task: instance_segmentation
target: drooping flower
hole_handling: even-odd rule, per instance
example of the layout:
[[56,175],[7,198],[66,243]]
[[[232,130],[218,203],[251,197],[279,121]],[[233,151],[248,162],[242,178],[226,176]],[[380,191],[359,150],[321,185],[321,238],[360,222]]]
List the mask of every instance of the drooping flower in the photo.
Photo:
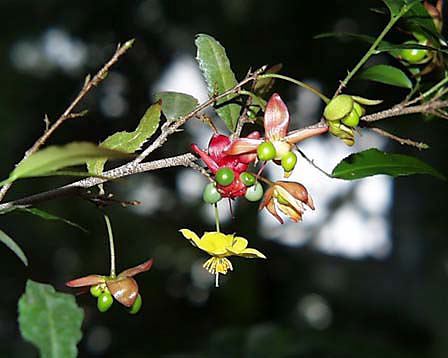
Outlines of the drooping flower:
[[118,302],[127,307],[131,307],[134,303],[139,295],[139,290],[137,282],[134,280],[133,276],[143,272],[147,271],[152,267],[153,259],[151,259],[137,266],[125,270],[115,277],[106,276],[95,274],[93,274],[72,280],[65,284],[69,287],[97,287],[101,291],[108,291]]
[[328,126],[322,123],[316,126],[292,131],[289,132],[290,116],[287,107],[278,94],[274,93],[270,98],[265,109],[264,120],[265,138],[241,138],[234,140],[224,152],[229,155],[255,154],[259,145],[265,142],[271,142],[275,149],[274,161],[280,161],[284,155],[292,151],[294,144],[304,140],[324,133],[328,130]]
[[227,257],[234,256],[239,256],[247,258],[265,258],[267,257],[257,250],[252,248],[248,248],[248,241],[244,238],[236,236],[232,234],[226,234],[219,232],[206,232],[200,239],[193,231],[186,229],[179,230],[185,238],[189,240],[192,245],[208,253],[212,257],[204,263],[203,267],[216,277],[216,287],[218,287],[218,280],[219,274],[225,275],[229,270],[232,271],[233,267],[230,261]]
[[[254,154],[232,155],[226,154],[225,151],[231,143],[231,139],[225,135],[219,134],[214,134],[209,143],[207,152],[203,151],[195,144],[191,145],[193,151],[197,153],[213,174],[214,176],[220,168],[228,168],[232,170],[234,174],[234,181],[230,184],[225,186],[217,184],[217,189],[223,197],[234,198],[244,196],[246,192],[246,187],[239,177],[241,173],[247,170],[248,164],[256,159],[256,155]],[[253,132],[247,137],[252,139],[259,138],[261,133],[257,132]]]
[[311,197],[304,186],[300,183],[287,181],[277,181],[266,191],[263,199],[259,206],[259,210],[265,208],[282,224],[284,223],[283,219],[278,215],[277,209],[290,218],[292,221],[297,222],[302,220],[302,216],[307,206],[313,210],[315,209],[314,204]]

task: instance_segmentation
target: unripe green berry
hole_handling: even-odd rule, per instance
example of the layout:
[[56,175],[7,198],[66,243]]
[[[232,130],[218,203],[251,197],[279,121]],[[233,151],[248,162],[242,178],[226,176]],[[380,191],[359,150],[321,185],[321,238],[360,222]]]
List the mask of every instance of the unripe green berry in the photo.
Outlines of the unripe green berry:
[[253,111],[249,109],[247,112],[247,117],[252,120],[256,119],[256,113]]
[[206,203],[210,204],[214,204],[221,200],[221,195],[218,191],[214,183],[210,183],[205,186],[203,193],[203,201]]
[[295,168],[297,161],[297,157],[295,153],[293,152],[287,152],[281,159],[281,164],[285,172],[290,172]]
[[352,127],[356,127],[359,123],[359,116],[358,112],[354,109],[344,118],[343,118],[341,122],[347,126]]
[[240,174],[240,178],[244,185],[247,186],[251,186],[255,184],[256,180],[255,176],[252,174],[248,172],[244,172]]
[[[400,57],[405,61],[411,64],[417,64],[423,60],[425,59],[425,58],[428,54],[428,50],[424,49],[402,49],[400,52]],[[407,44],[418,44],[417,42],[413,41],[408,41],[404,43]]]
[[245,197],[248,201],[254,202],[259,201],[263,196],[263,192],[264,194],[263,188],[261,184],[257,182],[256,184],[250,187],[246,190]]
[[343,118],[353,109],[354,101],[351,96],[347,95],[339,95],[330,100],[330,101],[326,106],[324,110],[324,117],[329,121],[337,121]]
[[233,182],[234,178],[234,173],[232,169],[225,167],[224,168],[220,168],[215,175],[215,179],[217,183],[223,186],[227,186],[229,185]]
[[94,297],[99,297],[103,292],[103,290],[100,285],[95,285],[90,287],[90,294]]
[[271,142],[264,142],[258,146],[257,151],[258,158],[262,161],[268,161],[274,159],[276,155],[276,150],[274,146]]
[[130,314],[136,314],[140,311],[142,304],[142,299],[140,294],[139,294],[131,307],[129,311]]
[[99,295],[97,302],[97,307],[100,312],[106,312],[112,306],[113,302],[113,298],[109,291],[105,291]]

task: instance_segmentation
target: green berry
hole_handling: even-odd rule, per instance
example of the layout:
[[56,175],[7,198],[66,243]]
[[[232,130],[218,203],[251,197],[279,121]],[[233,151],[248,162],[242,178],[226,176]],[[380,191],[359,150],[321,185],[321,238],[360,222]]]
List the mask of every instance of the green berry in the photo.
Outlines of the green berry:
[[297,157],[295,153],[293,152],[287,152],[281,159],[281,164],[285,172],[290,172],[294,169],[297,162]]
[[210,204],[214,204],[221,200],[221,195],[218,191],[214,183],[209,183],[209,184],[205,186],[203,193],[203,201],[206,203]]
[[90,294],[94,297],[99,297],[103,292],[103,290],[100,285],[95,285],[90,287]]
[[271,142],[264,142],[258,146],[257,151],[258,158],[262,161],[268,161],[274,159],[276,155],[276,150],[274,146]]
[[240,178],[244,185],[249,186],[251,186],[255,184],[256,180],[255,176],[252,174],[248,172],[244,172],[240,174]]
[[97,302],[97,307],[100,312],[105,312],[110,308],[113,303],[113,298],[110,292],[105,291],[99,295]]
[[338,95],[329,102],[326,106],[324,110],[324,117],[329,121],[334,121],[339,120],[346,116],[353,109],[354,101],[351,96],[347,95]]
[[246,190],[245,197],[248,201],[254,202],[259,201],[263,196],[263,192],[264,194],[263,188],[261,184],[257,182],[256,184],[250,187]]
[[234,178],[234,173],[230,168],[224,167],[225,168],[220,168],[217,172],[215,176],[215,179],[217,183],[223,186],[227,186],[231,184],[233,182]]
[[142,304],[142,299],[140,294],[139,294],[131,307],[129,311],[130,314],[136,314],[140,311]]
[[[402,49],[400,52],[400,57],[405,61],[411,64],[417,64],[423,60],[424,60],[428,53],[428,50],[424,49]],[[408,41],[404,43],[407,44],[418,44],[417,42],[413,41]]]
[[347,126],[352,127],[356,127],[359,123],[359,115],[355,108],[341,121],[341,122]]

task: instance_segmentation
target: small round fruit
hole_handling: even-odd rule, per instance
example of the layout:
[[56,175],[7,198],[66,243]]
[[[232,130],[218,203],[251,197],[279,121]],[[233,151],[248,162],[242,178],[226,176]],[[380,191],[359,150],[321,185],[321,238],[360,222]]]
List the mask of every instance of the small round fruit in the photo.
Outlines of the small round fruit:
[[221,200],[221,195],[218,191],[214,183],[210,183],[205,186],[203,193],[203,201],[206,203],[210,204],[214,204]]
[[254,202],[259,201],[263,196],[263,192],[264,194],[263,188],[261,184],[257,182],[256,184],[250,187],[246,190],[245,197],[248,201]]
[[358,113],[354,108],[341,122],[347,126],[352,127],[356,127],[359,123],[359,117]]
[[244,185],[247,186],[251,186],[255,184],[256,180],[255,176],[252,174],[248,172],[244,172],[240,174],[240,178]]
[[136,314],[140,311],[142,304],[142,299],[140,293],[135,300],[129,311],[130,314]]
[[256,119],[256,113],[253,111],[249,109],[247,112],[247,117],[252,120]]
[[100,312],[106,312],[110,308],[113,303],[113,299],[112,295],[108,292],[102,292],[98,298],[97,303],[97,307]]
[[103,292],[103,290],[100,285],[95,285],[90,287],[90,294],[94,297],[99,297]]
[[227,186],[231,184],[233,182],[234,178],[234,173],[231,168],[223,167],[225,168],[221,168],[216,172],[215,179],[217,183],[223,186]]
[[[402,49],[400,52],[400,57],[407,62],[411,64],[417,64],[423,60],[424,60],[428,53],[428,50],[424,49]],[[407,44],[418,44],[417,42],[413,41],[408,41],[404,43]]]
[[329,121],[336,121],[341,119],[344,117],[352,110],[354,102],[351,96],[347,95],[338,95],[329,102],[326,106],[324,110],[324,117]]
[[290,172],[295,168],[297,161],[297,157],[295,153],[293,152],[287,152],[281,159],[281,164],[285,172]]
[[262,161],[268,161],[274,159],[276,155],[276,150],[274,146],[271,142],[264,142],[258,146],[257,151],[258,158]]

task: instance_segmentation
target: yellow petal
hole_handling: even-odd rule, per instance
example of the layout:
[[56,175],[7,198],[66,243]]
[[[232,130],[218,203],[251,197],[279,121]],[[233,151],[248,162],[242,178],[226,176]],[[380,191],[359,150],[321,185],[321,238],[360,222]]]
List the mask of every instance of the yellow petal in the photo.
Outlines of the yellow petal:
[[203,250],[207,252],[213,256],[218,256],[226,254],[227,250],[225,249],[230,245],[227,243],[231,242],[224,233],[217,232],[206,232],[200,241],[198,246]]
[[199,244],[200,240],[199,237],[192,231],[188,229],[183,229],[179,230],[185,238],[186,238],[195,246],[199,247],[200,243]]
[[266,259],[266,256],[259,251],[255,249],[251,248],[247,248],[238,255],[247,258],[262,258]]
[[234,237],[233,240],[231,247],[227,248],[228,251],[233,254],[237,255],[243,251],[247,246],[248,245],[248,241],[244,238],[240,237]]

